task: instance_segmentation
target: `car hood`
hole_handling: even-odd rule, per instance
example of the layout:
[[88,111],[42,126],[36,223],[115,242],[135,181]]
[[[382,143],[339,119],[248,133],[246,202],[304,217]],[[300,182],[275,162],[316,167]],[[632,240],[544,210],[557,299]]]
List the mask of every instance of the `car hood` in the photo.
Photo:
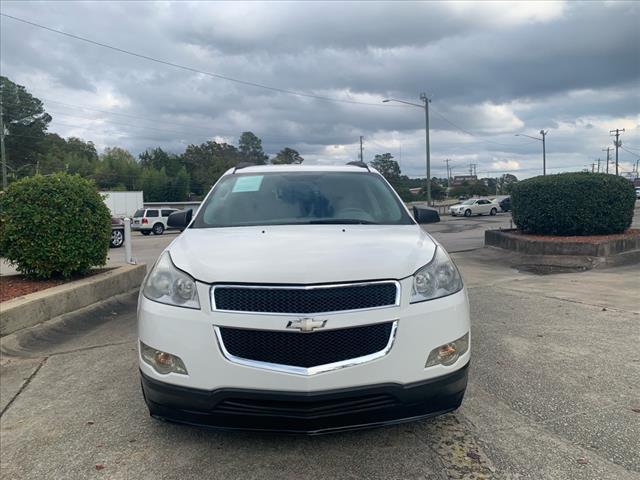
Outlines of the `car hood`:
[[287,284],[307,284],[405,278],[430,261],[434,256],[436,245],[429,235],[416,225],[303,225],[289,226],[213,228],[186,229],[168,248],[174,264],[200,281],[208,283],[229,282]]
[[450,208],[455,209],[460,208],[466,206],[461,204],[460,204],[457,204],[450,206]]

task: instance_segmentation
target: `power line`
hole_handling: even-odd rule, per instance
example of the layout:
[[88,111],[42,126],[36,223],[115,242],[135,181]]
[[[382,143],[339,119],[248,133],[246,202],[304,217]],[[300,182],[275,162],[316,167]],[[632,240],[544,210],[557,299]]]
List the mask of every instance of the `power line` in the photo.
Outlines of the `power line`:
[[636,157],[640,158],[640,155],[636,154],[637,153],[632,152],[623,146],[621,144],[620,148],[630,154]]
[[399,107],[406,108],[403,106],[391,105],[387,105],[380,103],[364,102],[353,100],[349,100],[330,97],[280,88],[240,79],[217,73],[210,72],[160,59],[125,49],[59,30],[37,23],[24,19],[3,13],[0,13],[3,17],[70,38],[141,59],[172,67],[244,85],[276,92],[297,96],[332,102],[350,104],[371,106],[388,108],[389,107]]

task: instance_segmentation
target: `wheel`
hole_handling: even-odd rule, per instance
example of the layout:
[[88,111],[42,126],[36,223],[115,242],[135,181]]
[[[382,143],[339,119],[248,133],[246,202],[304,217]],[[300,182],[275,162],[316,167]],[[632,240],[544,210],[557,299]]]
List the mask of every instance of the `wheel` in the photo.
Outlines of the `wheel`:
[[111,234],[110,245],[111,248],[118,248],[122,246],[124,242],[124,234],[123,230],[119,229],[114,229]]
[[468,209],[464,212],[464,216],[466,217],[470,217],[472,213],[470,209]]
[[492,216],[495,216],[497,214],[497,210],[496,208],[492,208],[490,212],[491,217]]
[[152,229],[154,235],[162,235],[164,231],[164,225],[161,223],[155,223]]
[[141,230],[142,235],[147,236],[152,232],[149,230]]

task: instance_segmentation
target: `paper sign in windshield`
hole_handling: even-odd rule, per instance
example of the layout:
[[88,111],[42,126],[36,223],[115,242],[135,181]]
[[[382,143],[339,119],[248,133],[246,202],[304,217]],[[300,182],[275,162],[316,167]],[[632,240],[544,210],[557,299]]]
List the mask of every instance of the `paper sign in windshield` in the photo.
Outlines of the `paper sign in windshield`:
[[263,178],[262,174],[255,176],[242,176],[238,177],[234,185],[232,192],[252,192],[259,191]]

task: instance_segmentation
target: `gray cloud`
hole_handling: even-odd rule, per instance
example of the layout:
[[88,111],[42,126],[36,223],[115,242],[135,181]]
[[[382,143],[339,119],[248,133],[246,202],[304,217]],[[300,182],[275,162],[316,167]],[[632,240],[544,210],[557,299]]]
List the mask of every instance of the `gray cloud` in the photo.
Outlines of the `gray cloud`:
[[[536,133],[540,128],[549,128],[549,157],[555,169],[574,169],[591,162],[609,142],[608,128],[626,127],[625,139],[640,145],[640,29],[640,9],[636,3],[436,3],[362,2],[238,3],[37,3],[3,2],[3,12],[140,53],[216,73],[291,90],[376,103],[388,96],[416,101],[419,91],[426,90],[433,98],[432,133],[434,172],[444,173],[443,160],[449,157],[464,170],[473,161],[481,172],[516,170],[525,176],[538,173],[540,144],[513,137],[516,132]],[[130,57],[2,18],[1,72],[43,99],[54,118],[51,129],[65,135],[79,135],[102,146],[121,145],[136,153],[155,145],[181,152],[186,145],[221,136],[235,142],[242,131],[252,130],[261,137],[268,152],[274,153],[286,145],[298,148],[309,161],[338,162],[355,159],[358,135],[364,135],[367,158],[386,149],[402,160],[403,171],[413,176],[424,172],[423,114],[419,109],[352,105],[298,97],[242,85]],[[100,110],[82,110],[59,102]],[[449,122],[473,134],[464,134]],[[103,112],[137,116],[132,118]]]

